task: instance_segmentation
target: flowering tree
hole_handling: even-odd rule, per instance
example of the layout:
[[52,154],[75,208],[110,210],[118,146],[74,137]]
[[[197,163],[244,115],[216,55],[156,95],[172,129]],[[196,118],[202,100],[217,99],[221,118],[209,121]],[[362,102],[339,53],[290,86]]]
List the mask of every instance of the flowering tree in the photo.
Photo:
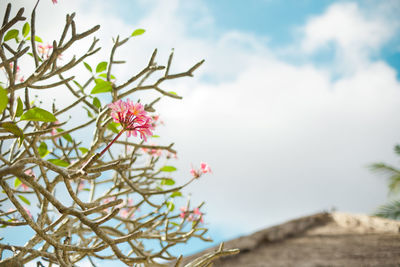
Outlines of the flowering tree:
[[[163,90],[161,86],[166,81],[191,75],[204,61],[199,62],[184,72],[171,74],[172,52],[165,67],[156,63],[157,49],[153,53],[147,65],[138,73],[119,84],[112,66],[126,62],[115,59],[116,50],[131,39],[144,33],[144,29],[137,29],[127,38],[116,37],[107,61],[102,61],[94,68],[83,61],[100,50],[96,47],[98,39],[94,38],[86,53],[74,57],[66,62],[59,59],[73,44],[97,32],[99,25],[81,33],[77,33],[74,18],[75,14],[67,15],[65,26],[57,40],[45,46],[35,30],[35,13],[39,0],[31,13],[30,22],[26,22],[23,7],[12,17],[11,3],[7,5],[0,31],[0,67],[4,73],[0,80],[0,185],[3,190],[0,194],[0,227],[30,227],[34,232],[25,245],[6,244],[0,241],[0,251],[12,251],[0,261],[0,266],[19,266],[36,259],[38,267],[45,263],[72,266],[84,259],[93,263],[92,259],[116,259],[128,265],[154,265],[175,259],[170,250],[174,245],[186,242],[191,238],[199,238],[206,241],[202,205],[192,206],[189,201],[180,210],[175,208],[176,198],[182,198],[182,189],[212,169],[205,163],[201,163],[199,169],[192,168],[187,184],[176,186],[172,174],[177,168],[167,164],[160,164],[163,156],[167,160],[177,156],[172,145],[155,145],[147,143],[148,138],[156,137],[153,133],[160,122],[159,116],[155,114],[158,97],[149,103],[129,100],[127,96],[134,98],[138,91],[152,90],[164,96],[181,99],[176,93]],[[54,104],[50,112],[36,99],[31,100],[35,90],[48,90],[51,95],[53,87],[66,87],[76,100],[61,109]],[[212,260],[220,256],[237,253],[237,250],[224,250],[222,245],[219,250],[198,259],[187,266],[208,266]],[[68,121],[59,120],[72,109],[86,109],[87,119],[78,118],[78,126],[71,127]],[[79,81],[69,74],[82,63],[91,74],[85,81]],[[23,75],[20,69],[29,69],[17,63],[24,57],[30,57],[34,71],[28,75]],[[87,134],[90,130],[93,134],[90,146],[83,146],[82,132]],[[178,258],[176,266],[181,264]]]

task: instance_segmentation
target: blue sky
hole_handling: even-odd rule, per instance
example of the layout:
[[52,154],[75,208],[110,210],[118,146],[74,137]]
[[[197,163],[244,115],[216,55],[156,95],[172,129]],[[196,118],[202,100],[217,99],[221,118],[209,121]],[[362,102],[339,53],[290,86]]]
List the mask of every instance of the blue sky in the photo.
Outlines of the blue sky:
[[[334,208],[344,212],[370,213],[387,199],[386,180],[368,170],[367,165],[379,161],[398,163],[391,149],[399,142],[400,120],[398,115],[400,110],[400,25],[398,1],[278,1],[264,0],[242,1],[201,1],[121,0],[112,2],[75,0],[67,1],[60,0],[58,5],[43,2],[42,31],[41,36],[49,40],[62,24],[65,11],[77,11],[77,24],[84,28],[99,23],[102,27],[99,33],[104,51],[110,48],[109,39],[119,33],[128,35],[136,28],[145,28],[147,33],[122,50],[121,57],[125,57],[133,64],[117,69],[121,77],[127,77],[144,64],[155,47],[159,48],[159,62],[164,64],[171,49],[175,48],[173,71],[183,71],[203,58],[207,60],[193,78],[173,82],[165,86],[185,97],[179,102],[165,98],[158,108],[167,125],[160,131],[160,142],[166,144],[174,140],[179,153],[177,181],[182,183],[188,179],[189,164],[207,160],[215,174],[203,178],[189,188],[193,202],[199,203],[205,199],[206,222],[216,243],[300,216]],[[177,248],[177,252],[190,253],[210,245],[197,241],[184,248]],[[92,62],[103,60],[99,54]],[[70,99],[66,95],[61,103]]]

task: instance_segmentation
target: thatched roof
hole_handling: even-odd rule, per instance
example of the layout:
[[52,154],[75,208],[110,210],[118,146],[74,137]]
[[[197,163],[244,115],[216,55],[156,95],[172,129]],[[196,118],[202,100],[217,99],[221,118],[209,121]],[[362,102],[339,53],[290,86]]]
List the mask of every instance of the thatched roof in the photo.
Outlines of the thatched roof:
[[[238,248],[242,251],[238,254],[218,259],[213,266],[227,266],[231,267],[240,266],[252,267],[267,266],[400,266],[400,222],[364,215],[357,215],[341,213],[320,213],[287,222],[283,224],[262,230],[248,236],[244,236],[225,242],[225,248]],[[207,252],[215,251],[217,246],[188,257],[184,258],[184,262],[189,262]]]

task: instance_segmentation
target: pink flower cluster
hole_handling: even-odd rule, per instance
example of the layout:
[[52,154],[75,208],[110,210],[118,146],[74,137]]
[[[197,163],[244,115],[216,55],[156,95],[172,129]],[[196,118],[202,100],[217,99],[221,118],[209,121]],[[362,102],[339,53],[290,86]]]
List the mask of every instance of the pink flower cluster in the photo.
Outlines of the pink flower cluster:
[[[142,148],[143,152],[144,152],[152,156],[156,156],[158,157],[162,155],[162,151],[161,149],[151,148],[146,148],[144,147]],[[153,146],[155,145],[153,144],[149,144]]]
[[202,223],[204,223],[203,217],[203,213],[201,212],[200,212],[199,208],[195,208],[193,211],[193,212],[188,211],[186,207],[181,207],[180,209],[181,211],[180,216],[182,219],[186,219],[186,217],[188,221],[199,221]]
[[202,174],[208,173],[212,173],[210,166],[206,163],[202,162],[200,164],[200,169],[195,169],[192,167],[190,171],[191,175],[195,178],[199,178]]
[[[20,74],[20,68],[21,67],[17,66],[16,70],[15,79],[16,83],[17,81],[22,83],[23,81],[24,83],[24,76]],[[13,69],[13,64],[11,61],[10,66],[10,68]]]
[[153,128],[154,128],[159,125],[164,125],[164,122],[161,120],[159,115],[153,115],[151,116],[152,120],[152,124]]
[[[46,45],[39,44],[37,47],[37,49],[39,56],[43,59],[48,59],[50,55],[51,49],[53,49],[53,46],[48,44]],[[54,1],[53,2],[54,4]]]
[[111,115],[115,123],[120,123],[124,131],[127,131],[128,138],[130,135],[137,136],[138,133],[141,138],[147,141],[147,136],[151,136],[152,134],[151,130],[153,129],[151,117],[147,115],[147,113],[144,109],[143,105],[139,103],[134,103],[128,99],[126,102],[119,100],[107,106],[112,109]]

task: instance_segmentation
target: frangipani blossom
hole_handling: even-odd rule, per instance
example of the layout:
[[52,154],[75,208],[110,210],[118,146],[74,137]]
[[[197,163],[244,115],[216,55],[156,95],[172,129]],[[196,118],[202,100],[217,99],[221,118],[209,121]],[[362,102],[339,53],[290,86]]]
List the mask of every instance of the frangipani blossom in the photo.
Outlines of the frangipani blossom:
[[[142,147],[142,150],[146,153],[153,156],[160,156],[162,155],[162,151],[161,149],[151,148]],[[150,144],[151,146],[155,146],[155,144]]]
[[46,45],[39,44],[37,47],[38,54],[39,54],[41,58],[45,59],[49,58],[51,49],[53,49],[53,46],[48,44]]
[[36,178],[36,176],[33,171],[32,169],[27,169],[24,173],[28,175],[34,177],[32,178]]
[[[18,65],[16,68],[15,79],[15,81],[24,82],[24,76],[21,76],[20,73],[20,68]],[[13,63],[11,62],[10,64],[10,68],[13,69]]]
[[160,116],[158,115],[153,115],[151,116],[152,120],[152,124],[153,128],[154,128],[159,125],[164,125],[164,123],[161,119],[160,121]]
[[25,191],[29,190],[29,186],[28,186],[23,183],[22,182],[20,186],[23,188],[24,192]]
[[186,207],[180,207],[181,212],[180,215],[181,218],[184,219],[186,215],[187,209]]
[[[53,123],[54,125],[51,132],[51,135],[54,136],[57,134],[58,134],[57,128],[59,127],[57,125],[61,123],[57,120],[58,121],[56,121]],[[55,140],[56,140],[60,137],[56,137]]]
[[124,131],[126,131],[128,137],[131,135],[136,136],[139,134],[143,140],[147,141],[147,136],[151,136],[153,127],[152,124],[152,117],[148,116],[146,111],[141,103],[134,103],[130,100],[125,101],[119,100],[107,106],[111,109],[111,115],[115,123],[120,123]]
[[201,161],[200,166],[202,173],[210,173],[212,172],[211,169],[207,163],[202,162]]
[[187,217],[187,220],[190,221],[199,221],[203,223],[204,222],[203,218],[203,214],[204,213],[200,212],[199,208],[194,208],[192,212],[188,211],[186,207],[180,207],[181,212],[180,215],[181,218],[184,219]]
[[199,178],[201,174],[196,170],[192,167],[190,171],[191,175],[195,178]]
[[195,178],[199,178],[202,174],[208,173],[212,173],[210,166],[206,163],[205,162],[201,162],[200,165],[200,169],[194,169],[192,165],[192,167],[190,171],[191,175]]
[[167,153],[166,158],[168,159],[172,158],[177,159],[178,158],[176,153],[168,152]]

